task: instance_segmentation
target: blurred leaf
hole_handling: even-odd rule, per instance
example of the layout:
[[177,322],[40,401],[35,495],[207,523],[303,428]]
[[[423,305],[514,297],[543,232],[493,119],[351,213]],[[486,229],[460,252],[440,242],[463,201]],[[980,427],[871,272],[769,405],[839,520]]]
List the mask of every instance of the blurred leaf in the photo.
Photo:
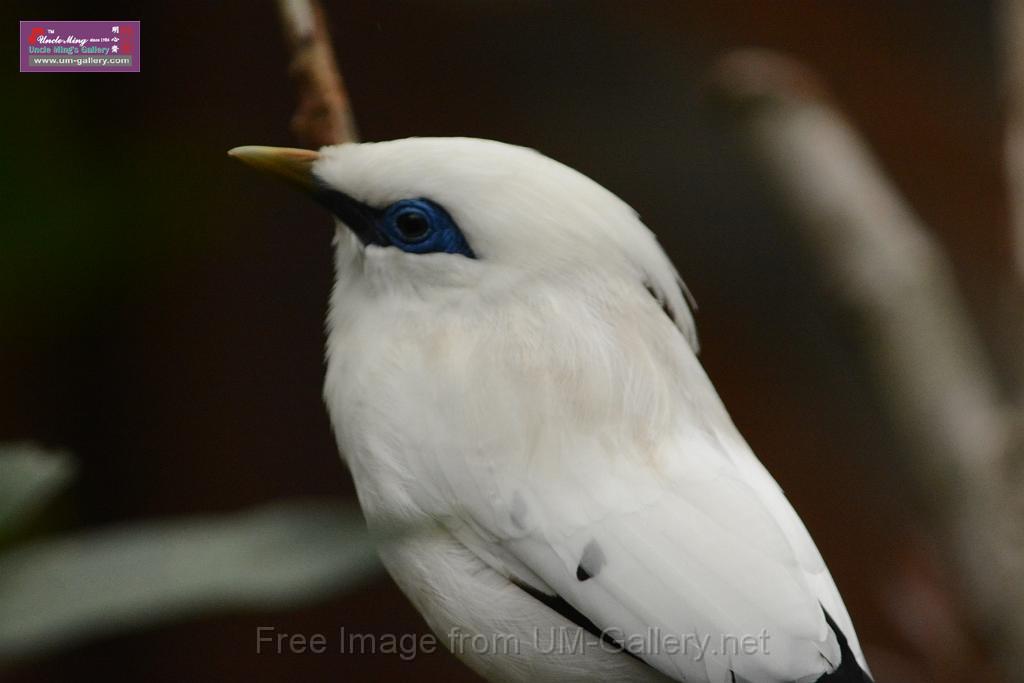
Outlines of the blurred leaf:
[[378,569],[378,559],[360,513],[338,501],[306,500],[271,504],[238,514],[141,523],[29,544],[0,556],[0,661],[29,657],[89,639],[138,626],[230,610],[279,608],[309,601],[340,591]]
[[30,443],[0,443],[0,537],[7,536],[19,525],[36,513],[68,484],[73,479],[75,472],[75,463],[67,453],[47,451]]

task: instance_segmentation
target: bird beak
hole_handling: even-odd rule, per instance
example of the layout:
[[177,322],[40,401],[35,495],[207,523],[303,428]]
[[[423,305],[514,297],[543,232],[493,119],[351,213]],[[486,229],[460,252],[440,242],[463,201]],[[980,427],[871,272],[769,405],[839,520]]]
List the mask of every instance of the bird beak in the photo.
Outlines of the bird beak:
[[312,171],[313,165],[321,157],[318,152],[304,149],[262,146],[242,146],[228,150],[228,155],[238,159],[248,165],[277,177],[308,194],[313,194],[319,189]]
[[261,146],[244,146],[231,149],[228,154],[257,169],[274,175],[307,194],[327,209],[354,233],[365,244],[387,245],[387,241],[377,227],[378,212],[346,195],[327,186],[314,175],[313,166],[321,156],[318,152],[304,149]]

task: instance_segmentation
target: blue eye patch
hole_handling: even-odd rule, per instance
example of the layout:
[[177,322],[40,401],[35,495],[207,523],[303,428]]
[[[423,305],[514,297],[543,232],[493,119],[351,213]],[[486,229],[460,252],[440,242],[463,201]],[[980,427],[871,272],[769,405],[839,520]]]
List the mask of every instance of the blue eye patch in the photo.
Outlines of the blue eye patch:
[[477,258],[459,227],[445,209],[435,202],[424,198],[402,199],[381,210],[368,206],[339,191],[324,187],[315,193],[316,200],[326,207],[357,235],[365,245],[392,246],[413,254],[438,253],[460,254],[469,258]]

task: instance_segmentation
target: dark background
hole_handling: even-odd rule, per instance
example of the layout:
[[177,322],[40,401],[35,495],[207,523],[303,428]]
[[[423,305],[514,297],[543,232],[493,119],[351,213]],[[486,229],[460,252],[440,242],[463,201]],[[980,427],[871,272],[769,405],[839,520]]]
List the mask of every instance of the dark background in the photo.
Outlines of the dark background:
[[[829,307],[825,288],[731,135],[704,100],[701,83],[712,61],[729,49],[752,45],[786,50],[817,68],[899,186],[950,251],[974,311],[992,327],[1000,279],[1008,264],[994,17],[988,2],[830,1],[492,2],[366,1],[324,3],[364,139],[436,135],[485,136],[536,148],[588,174],[633,205],[657,234],[698,299],[703,361],[738,425],[799,510],[833,571],[879,681],[993,680],[959,606],[960,597],[898,470],[899,454],[842,313]],[[142,19],[141,74],[16,74],[14,48],[8,47],[0,119],[0,440],[30,438],[72,450],[82,459],[82,478],[51,524],[66,529],[193,512],[224,511],[294,494],[353,494],[337,455],[321,400],[323,319],[331,278],[329,218],[314,206],[226,158],[226,149],[241,144],[295,144],[287,126],[295,103],[273,3],[17,2],[6,15],[11,42],[16,19]],[[256,655],[255,627],[305,633],[423,631],[425,626],[385,576],[348,595],[293,612],[218,617],[105,640],[7,674],[15,682],[119,677],[150,681],[370,679],[475,680],[453,657],[441,653],[406,662],[395,656]]]

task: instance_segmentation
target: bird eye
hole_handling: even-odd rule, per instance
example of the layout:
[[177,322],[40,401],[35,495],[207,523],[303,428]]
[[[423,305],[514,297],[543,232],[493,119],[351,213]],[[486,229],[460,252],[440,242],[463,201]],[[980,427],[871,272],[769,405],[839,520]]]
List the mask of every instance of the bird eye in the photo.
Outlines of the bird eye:
[[377,231],[385,245],[393,246],[408,253],[421,254],[440,252],[465,255],[470,258],[476,258],[456,223],[444,208],[431,200],[422,197],[403,199],[395,202],[378,213]]
[[428,217],[418,210],[414,209],[408,209],[398,214],[395,218],[395,225],[402,240],[411,243],[417,242],[422,240],[429,234],[431,225]]

